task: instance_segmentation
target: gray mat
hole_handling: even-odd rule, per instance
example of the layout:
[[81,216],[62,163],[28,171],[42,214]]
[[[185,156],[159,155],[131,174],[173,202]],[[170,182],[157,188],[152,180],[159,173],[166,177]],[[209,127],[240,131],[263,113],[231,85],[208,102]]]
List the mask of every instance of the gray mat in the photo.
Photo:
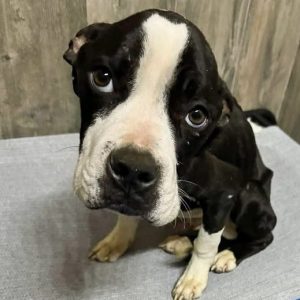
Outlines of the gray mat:
[[[139,230],[138,238],[132,250],[117,262],[112,264],[101,264],[87,260],[88,251],[113,225],[115,217],[102,211],[89,211],[73,194],[71,184],[77,153],[78,135],[61,135],[55,136],[6,140],[0,142],[0,299],[170,299],[171,289],[185,267],[178,263],[173,256],[164,253],[155,246],[167,235],[168,228],[159,229],[150,227],[145,223]],[[258,134],[257,138],[264,160],[275,172],[272,193],[272,201],[278,217],[274,243],[264,251],[242,263],[234,272],[227,274],[210,274],[209,284],[201,299],[300,299],[300,198],[300,146],[275,127],[266,129]]]

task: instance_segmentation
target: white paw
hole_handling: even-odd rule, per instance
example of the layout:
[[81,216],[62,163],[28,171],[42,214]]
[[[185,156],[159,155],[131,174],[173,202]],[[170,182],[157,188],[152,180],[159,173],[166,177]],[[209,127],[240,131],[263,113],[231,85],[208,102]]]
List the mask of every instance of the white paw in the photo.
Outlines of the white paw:
[[174,289],[173,290],[172,295],[174,300],[191,300],[200,297],[207,284],[207,281],[201,281],[201,279],[196,276],[191,277],[187,274],[183,274],[182,276],[177,283]]
[[203,291],[207,286],[209,267],[210,264],[207,264],[205,260],[199,259],[194,253],[185,271],[176,284],[175,288],[173,289],[172,294],[174,300],[191,300],[200,297]]
[[211,270],[217,273],[220,273],[229,272],[235,269],[237,265],[236,264],[236,259],[233,252],[229,250],[224,250],[220,252],[215,256],[214,262],[211,267]]
[[170,236],[159,245],[159,247],[168,253],[173,254],[180,258],[186,257],[187,256],[191,254],[193,247],[193,245],[188,237],[184,236],[175,235],[171,236]]
[[113,231],[107,236],[102,240],[96,244],[96,245],[92,250],[89,255],[89,259],[104,262],[113,262],[115,261],[121,256],[125,253],[129,246],[131,241],[127,239],[121,238],[123,237]]

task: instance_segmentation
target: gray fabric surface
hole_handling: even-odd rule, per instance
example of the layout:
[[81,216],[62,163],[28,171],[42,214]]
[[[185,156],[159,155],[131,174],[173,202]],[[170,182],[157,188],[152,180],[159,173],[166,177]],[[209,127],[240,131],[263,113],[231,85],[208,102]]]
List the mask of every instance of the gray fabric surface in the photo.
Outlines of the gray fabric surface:
[[[184,265],[176,262],[175,258],[156,248],[157,244],[166,236],[168,228],[152,228],[145,224],[139,229],[137,240],[132,250],[114,264],[101,264],[87,260],[88,251],[113,225],[115,217],[102,211],[89,211],[73,194],[71,184],[73,171],[77,156],[77,147],[65,148],[78,145],[78,135],[61,135],[36,138],[28,138],[0,141],[0,295],[0,299],[170,299],[171,289],[183,270]],[[256,136],[264,160],[275,172],[272,190],[272,202],[278,217],[274,243],[264,251],[245,261],[233,272],[228,274],[210,274],[209,283],[201,299],[300,299],[300,220],[299,216],[300,208],[300,147],[275,126],[264,130]]]

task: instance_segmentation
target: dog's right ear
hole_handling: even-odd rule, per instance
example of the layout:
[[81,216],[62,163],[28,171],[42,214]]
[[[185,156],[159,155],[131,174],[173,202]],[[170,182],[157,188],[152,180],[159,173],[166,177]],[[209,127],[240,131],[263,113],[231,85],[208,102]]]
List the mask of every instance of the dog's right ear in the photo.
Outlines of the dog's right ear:
[[105,23],[94,23],[82,29],[76,34],[74,38],[70,40],[68,48],[65,52],[63,56],[64,60],[66,60],[69,64],[73,66],[76,61],[78,53],[81,47],[86,43],[98,39],[103,33],[110,25],[111,24]]

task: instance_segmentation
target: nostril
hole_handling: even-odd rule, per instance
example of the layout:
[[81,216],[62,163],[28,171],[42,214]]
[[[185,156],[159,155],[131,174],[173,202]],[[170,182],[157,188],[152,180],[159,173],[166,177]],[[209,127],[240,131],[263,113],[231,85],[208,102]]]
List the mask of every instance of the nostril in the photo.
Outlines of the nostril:
[[127,177],[129,175],[130,171],[130,170],[127,165],[121,162],[119,162],[115,164],[112,167],[113,171],[115,174],[116,175],[120,177]]
[[148,172],[139,172],[139,174],[137,176],[138,181],[143,184],[151,184],[155,181],[155,177],[154,174],[152,174]]
[[126,189],[126,191],[131,189],[136,191],[150,188],[156,183],[159,176],[159,171],[158,166],[150,153],[138,151],[132,148],[127,147],[114,150],[110,155],[107,166],[108,168],[108,173],[120,187]]
[[130,169],[126,164],[119,160],[115,159],[113,155],[111,155],[109,164],[110,166],[111,172],[114,177],[125,177],[129,175],[130,171]]

